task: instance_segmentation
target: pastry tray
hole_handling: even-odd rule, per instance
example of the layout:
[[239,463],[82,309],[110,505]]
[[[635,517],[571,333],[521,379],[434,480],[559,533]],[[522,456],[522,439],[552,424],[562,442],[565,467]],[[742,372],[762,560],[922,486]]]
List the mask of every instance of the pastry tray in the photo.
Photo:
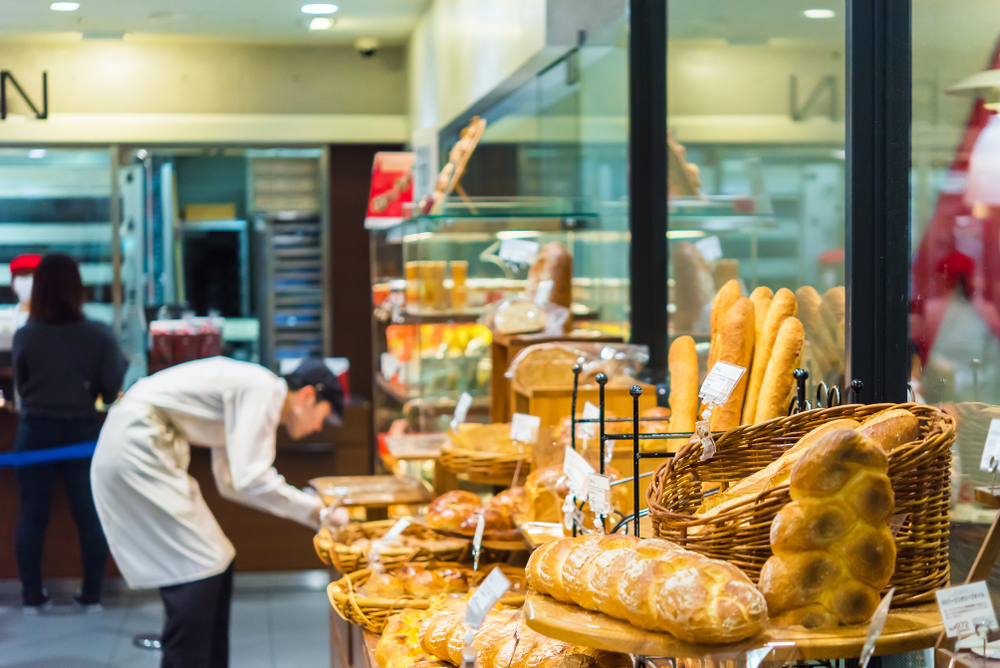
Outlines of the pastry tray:
[[434,498],[432,491],[425,483],[413,477],[400,475],[384,475],[380,476],[350,476],[314,478],[308,482],[319,494],[326,505],[376,507],[384,507],[398,504],[402,505],[427,504]]
[[[699,645],[686,642],[666,633],[649,632],[603,614],[587,611],[577,606],[560,602],[550,597],[530,592],[524,607],[524,619],[530,628],[549,637],[571,643],[608,651],[622,652],[640,656],[660,656],[684,658],[711,658],[719,660],[735,660],[744,658],[747,651],[768,646],[775,647],[775,658],[806,660],[859,658],[867,635],[868,625],[842,627],[821,631],[810,631],[802,627],[768,628],[754,638],[727,645]],[[939,611],[934,603],[891,610],[875,647],[875,655],[899,654],[933,647],[943,628]]]

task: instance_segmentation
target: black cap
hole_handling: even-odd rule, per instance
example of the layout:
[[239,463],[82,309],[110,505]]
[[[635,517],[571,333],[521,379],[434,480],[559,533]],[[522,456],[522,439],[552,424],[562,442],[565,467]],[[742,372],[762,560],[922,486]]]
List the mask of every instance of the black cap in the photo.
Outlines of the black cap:
[[327,421],[333,424],[340,424],[344,409],[344,396],[342,387],[338,378],[329,368],[323,359],[318,357],[307,357],[290,373],[286,374],[284,378],[290,390],[295,391],[307,386],[314,386],[318,401],[324,400],[329,402],[333,410]]

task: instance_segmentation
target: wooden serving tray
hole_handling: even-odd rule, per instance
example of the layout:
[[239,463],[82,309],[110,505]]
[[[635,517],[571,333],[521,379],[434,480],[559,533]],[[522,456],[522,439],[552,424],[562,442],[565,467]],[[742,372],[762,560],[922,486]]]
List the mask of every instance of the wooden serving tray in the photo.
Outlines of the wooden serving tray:
[[[531,591],[524,605],[524,620],[531,629],[557,640],[608,651],[627,653],[639,656],[659,656],[683,658],[711,658],[721,660],[733,660],[743,657],[747,651],[770,645],[774,646],[779,656],[790,653],[794,644],[795,658],[809,660],[858,658],[866,638],[868,625],[844,627],[820,632],[808,631],[804,627],[768,628],[756,637],[728,645],[698,645],[683,641],[669,634],[645,631],[603,614],[594,613]],[[875,655],[899,654],[933,647],[943,627],[938,609],[934,603],[891,610],[875,649]]]

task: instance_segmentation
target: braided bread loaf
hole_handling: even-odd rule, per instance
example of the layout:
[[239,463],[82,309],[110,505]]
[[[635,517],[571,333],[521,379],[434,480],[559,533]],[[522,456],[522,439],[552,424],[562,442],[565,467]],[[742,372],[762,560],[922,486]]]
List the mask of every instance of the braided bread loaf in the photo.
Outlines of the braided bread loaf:
[[894,494],[886,472],[888,463],[885,451],[872,440],[852,429],[841,429],[826,434],[798,459],[791,471],[790,492],[793,502],[783,508],[772,523],[770,537],[773,554],[762,570],[759,584],[775,622],[781,625],[800,624],[809,628],[863,623],[872,615],[880,600],[880,593],[894,572],[896,548],[887,523],[894,510]]
[[526,569],[529,585],[540,593],[624,620],[642,629],[668,632],[686,641],[713,644],[733,642],[753,636],[761,630],[768,616],[764,598],[745,574],[730,564],[705,557],[662,540],[644,540],[622,535],[591,535],[551,542],[534,551]]

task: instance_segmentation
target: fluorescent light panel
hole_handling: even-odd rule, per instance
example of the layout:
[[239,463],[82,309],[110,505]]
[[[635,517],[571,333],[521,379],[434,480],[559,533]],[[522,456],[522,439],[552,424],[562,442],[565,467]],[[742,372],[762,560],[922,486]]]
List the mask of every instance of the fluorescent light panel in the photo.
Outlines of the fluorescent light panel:
[[834,11],[830,9],[808,9],[804,11],[804,15],[808,18],[815,19],[825,19],[834,18],[836,15]]
[[50,9],[54,11],[62,11],[66,12],[70,11],[74,11],[78,9],[80,5],[76,2],[55,2],[50,5]]
[[309,3],[311,4],[306,4],[301,7],[301,12],[307,14],[314,14],[319,15],[328,14],[332,14],[338,11],[339,7],[335,4],[323,3]]

